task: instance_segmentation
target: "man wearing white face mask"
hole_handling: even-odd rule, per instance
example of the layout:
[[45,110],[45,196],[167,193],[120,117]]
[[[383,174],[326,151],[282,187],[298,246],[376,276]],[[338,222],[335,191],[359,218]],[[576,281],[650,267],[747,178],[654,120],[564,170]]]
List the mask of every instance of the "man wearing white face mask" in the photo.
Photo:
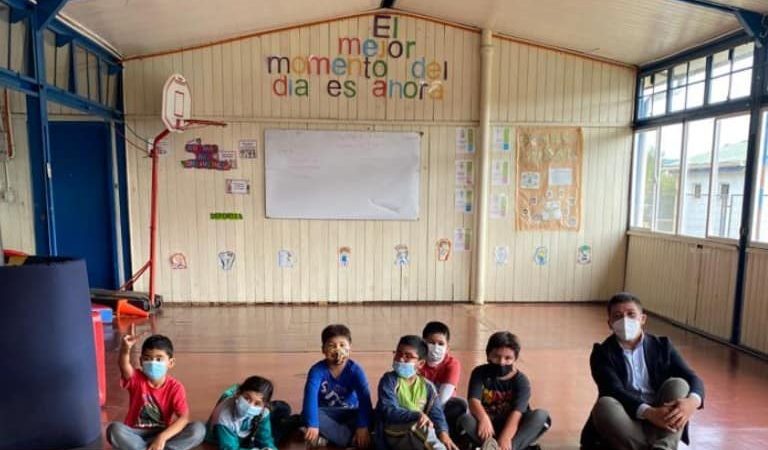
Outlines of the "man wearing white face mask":
[[591,372],[599,390],[599,398],[582,433],[581,440],[582,448],[589,449],[609,448],[622,450],[657,449],[675,450],[681,439],[688,444],[687,424],[697,409],[703,407],[704,393],[704,383],[688,366],[667,337],[656,337],[643,331],[647,318],[638,298],[628,293],[618,293],[612,297],[608,304],[608,325],[614,333],[600,344],[595,344],[590,359]]

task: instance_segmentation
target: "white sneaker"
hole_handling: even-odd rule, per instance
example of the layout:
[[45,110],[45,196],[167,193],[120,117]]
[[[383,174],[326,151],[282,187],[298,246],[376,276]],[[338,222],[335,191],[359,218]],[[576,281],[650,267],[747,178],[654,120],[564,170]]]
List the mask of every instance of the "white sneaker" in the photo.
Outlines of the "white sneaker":
[[328,443],[327,439],[321,436],[320,436],[314,441],[308,441],[306,442],[307,448],[313,449],[316,448],[323,447],[327,447]]
[[497,441],[493,438],[487,438],[483,443],[481,450],[499,450],[499,445]]

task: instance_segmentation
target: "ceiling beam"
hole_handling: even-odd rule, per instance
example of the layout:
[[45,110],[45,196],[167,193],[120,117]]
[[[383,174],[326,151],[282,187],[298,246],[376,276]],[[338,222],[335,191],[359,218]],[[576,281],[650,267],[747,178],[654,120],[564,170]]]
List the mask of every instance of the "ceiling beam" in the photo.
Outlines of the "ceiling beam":
[[768,44],[768,15],[746,9],[724,4],[711,0],[676,0],[678,1],[731,14],[737,19],[744,30],[753,38],[757,41],[758,46],[762,46]]
[[67,0],[38,0],[35,12],[38,16],[37,25],[40,29],[45,29],[51,22],[62,8],[66,4]]

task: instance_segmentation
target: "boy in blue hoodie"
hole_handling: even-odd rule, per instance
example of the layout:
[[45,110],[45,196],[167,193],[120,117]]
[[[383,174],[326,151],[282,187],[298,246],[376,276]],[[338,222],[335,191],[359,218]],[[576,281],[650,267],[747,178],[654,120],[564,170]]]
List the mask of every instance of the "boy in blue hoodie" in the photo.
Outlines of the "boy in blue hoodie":
[[328,444],[343,448],[354,446],[358,448],[367,448],[370,443],[370,433],[372,406],[367,378],[362,367],[349,358],[351,343],[351,332],[344,324],[328,325],[321,333],[322,349],[325,359],[314,364],[309,371],[305,385],[302,415],[306,426],[304,438],[309,447],[322,447]]
[[458,450],[449,435],[448,427],[436,388],[429,380],[418,374],[426,363],[428,349],[426,344],[419,336],[407,335],[400,339],[393,358],[393,370],[383,375],[378,386],[377,421],[375,440],[377,450]]

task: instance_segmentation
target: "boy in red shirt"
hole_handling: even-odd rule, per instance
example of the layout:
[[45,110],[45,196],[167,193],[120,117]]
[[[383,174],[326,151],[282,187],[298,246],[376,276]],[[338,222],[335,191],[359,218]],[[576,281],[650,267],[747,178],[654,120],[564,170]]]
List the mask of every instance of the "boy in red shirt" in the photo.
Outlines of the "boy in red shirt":
[[173,347],[169,338],[159,335],[152,335],[144,341],[140,357],[141,369],[134,369],[130,362],[130,350],[143,335],[135,336],[135,326],[131,325],[131,333],[122,338],[118,363],[121,373],[121,387],[129,391],[129,408],[124,422],[111,422],[106,431],[108,442],[117,450],[187,450],[195,447],[202,443],[205,433],[205,425],[201,422],[190,422],[185,390],[181,383],[166,373],[174,366]]
[[439,400],[443,406],[445,416],[452,437],[457,437],[456,428],[457,420],[467,412],[467,404],[465,400],[455,396],[461,373],[461,365],[458,359],[449,354],[450,331],[448,326],[441,322],[433,321],[426,324],[422,333],[422,337],[427,344],[428,348],[427,360],[420,373],[437,387]]

